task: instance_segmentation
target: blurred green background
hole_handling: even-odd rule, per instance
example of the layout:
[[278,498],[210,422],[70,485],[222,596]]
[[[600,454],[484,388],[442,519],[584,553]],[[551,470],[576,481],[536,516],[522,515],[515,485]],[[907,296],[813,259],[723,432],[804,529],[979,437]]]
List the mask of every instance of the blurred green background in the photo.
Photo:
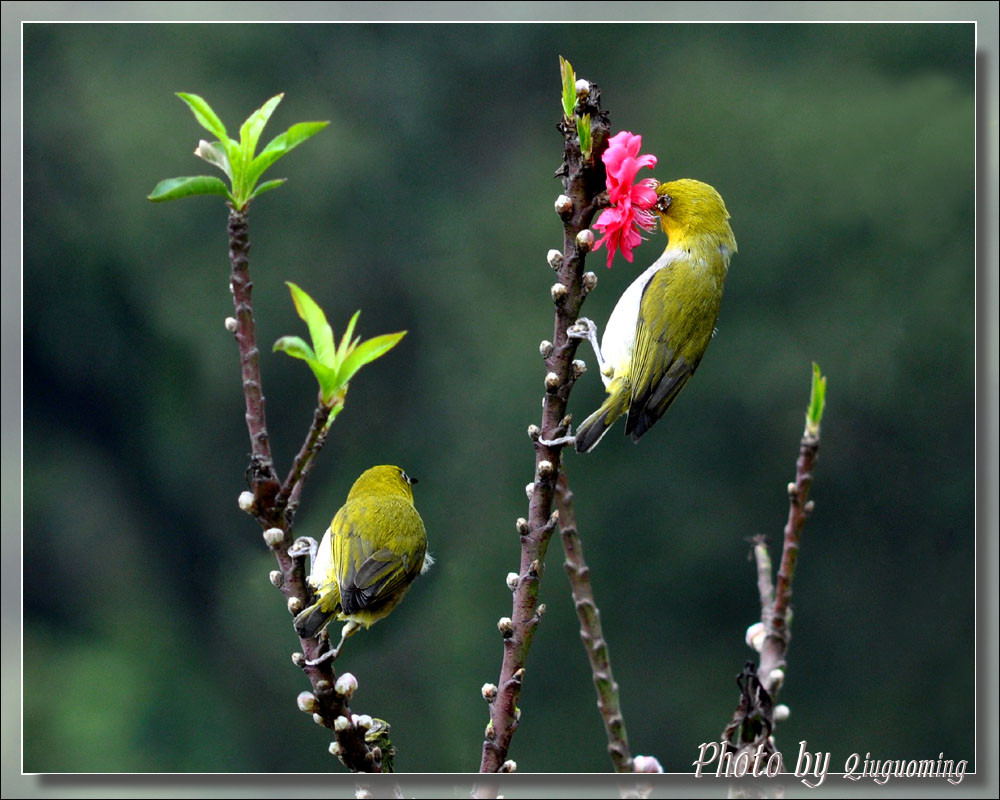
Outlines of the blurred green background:
[[[795,616],[778,744],[793,758],[801,739],[839,765],[855,751],[881,758],[974,758],[974,29],[971,24],[897,25],[104,25],[30,24],[24,28],[24,509],[23,769],[28,772],[196,772],[343,771],[325,749],[330,736],[295,708],[306,682],[288,657],[297,645],[283,599],[266,578],[274,563],[254,522],[236,509],[249,456],[236,349],[222,322],[230,312],[225,207],[216,197],[153,206],[144,196],[164,177],[212,172],[190,154],[204,133],[174,91],[201,93],[234,132],[247,114],[275,93],[286,92],[263,140],[299,121],[329,118],[331,125],[268,172],[289,182],[253,203],[252,270],[271,441],[283,475],[310,422],[316,386],[306,366],[268,349],[281,334],[305,334],[283,282],[295,280],[325,308],[337,332],[358,307],[362,336],[408,329],[404,342],[357,377],[305,492],[295,533],[319,536],[363,468],[395,462],[420,479],[416,497],[438,562],[389,619],[351,640],[337,667],[359,676],[354,710],[390,720],[401,772],[476,771],[487,714],[479,686],[498,677],[502,647],[495,620],[511,611],[505,575],[519,564],[514,519],[524,514],[534,458],[524,429],[539,419],[544,371],[537,343],[553,333],[546,251],[562,242],[553,208],[561,153],[558,54],[600,87],[615,130],[639,132],[661,178],[700,177],[724,195],[738,241],[716,336],[693,383],[639,447],[614,430],[591,456],[566,455],[578,516],[634,753],[656,754],[668,771],[689,772],[699,744],[717,738],[740,699],[733,679],[751,653],[742,638],[760,612],[747,538],[763,532],[780,541],[814,359],[830,378],[823,441],[795,587]],[[555,539],[540,594],[548,609],[531,650],[512,755],[523,772],[608,771],[606,743]],[[637,251],[635,265],[591,258],[600,283],[583,310],[602,326],[619,294],[665,244],[661,233]],[[603,396],[591,355],[570,403],[580,420]]]

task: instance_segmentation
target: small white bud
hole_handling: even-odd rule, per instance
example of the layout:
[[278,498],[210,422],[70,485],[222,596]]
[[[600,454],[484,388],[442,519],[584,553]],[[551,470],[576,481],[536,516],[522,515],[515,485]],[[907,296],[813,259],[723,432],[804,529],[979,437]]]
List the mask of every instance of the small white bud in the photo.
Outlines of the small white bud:
[[547,254],[547,261],[550,267],[554,270],[558,270],[563,262],[563,254],[561,251],[554,249],[550,249]]
[[315,713],[311,716],[315,724],[325,727],[327,723],[320,713]]
[[573,205],[571,198],[565,195],[559,195],[555,202],[555,207],[556,213],[563,217],[567,216],[572,213]]
[[281,572],[277,570],[272,570],[269,574],[269,579],[272,584],[276,587],[280,588],[283,583],[283,576]]
[[517,766],[515,761],[508,759],[503,763],[498,771],[501,773],[512,773],[516,772]]
[[542,604],[539,604],[536,610],[536,617],[540,618],[545,612],[547,608],[543,602]]
[[796,486],[795,482],[789,482],[787,487],[787,491],[790,496],[794,496],[797,492]]
[[306,660],[304,654],[300,652],[294,652],[290,655],[294,665],[300,668],[304,666]]
[[235,293],[234,288],[232,281],[230,281],[229,284],[229,290],[231,294],[234,294]]
[[369,730],[373,724],[373,720],[371,716],[366,714],[360,715],[352,715],[352,721],[355,726],[363,730]]
[[508,617],[501,617],[498,621],[497,626],[504,638],[508,638],[513,635],[514,628],[512,619]]
[[287,608],[290,614],[297,615],[303,610],[303,602],[297,597],[293,596],[288,598],[287,604]]
[[528,534],[530,529],[528,521],[525,518],[521,517],[516,520],[516,529],[519,535],[523,536]]
[[576,80],[575,88],[577,97],[586,97],[589,95],[591,87],[590,82],[583,78]]
[[576,237],[576,246],[583,252],[588,252],[593,249],[595,238],[593,232],[589,229],[584,229],[579,232]]
[[535,483],[530,483],[525,486],[525,492],[528,499],[530,499],[533,495],[535,487]]
[[779,689],[783,684],[785,674],[783,670],[777,667],[776,669],[772,670],[768,678],[768,691],[773,693]]
[[481,692],[484,699],[490,703],[494,701],[498,692],[496,685],[489,683],[485,683],[482,687]]
[[495,732],[492,720],[490,720],[487,725],[485,730],[484,735],[487,740],[493,740],[495,736]]
[[297,695],[297,704],[300,711],[307,713],[314,713],[319,707],[317,699],[311,692],[303,691]]
[[337,679],[334,688],[335,692],[339,695],[347,698],[351,697],[358,687],[358,681],[352,673],[346,672],[340,675]]
[[786,721],[790,716],[790,709],[788,705],[784,704],[779,704],[774,707],[774,720],[779,722]]
[[747,628],[745,638],[747,645],[760,652],[761,648],[766,637],[766,628],[762,622],[756,622]]
[[649,756],[638,755],[633,758],[633,770],[637,773],[662,773],[663,769],[661,764],[655,757]]
[[591,292],[597,285],[597,276],[594,272],[588,271],[582,276],[582,284],[584,292],[587,293]]
[[541,433],[541,429],[536,425],[532,424],[528,427],[527,431],[529,438],[535,441],[540,437]]
[[545,377],[544,384],[547,390],[553,391],[559,387],[561,383],[559,376],[554,372],[548,372]]
[[340,714],[334,721],[334,730],[337,732],[342,732],[347,730],[351,727],[351,723],[346,716]]
[[568,290],[566,286],[560,282],[556,282],[550,289],[552,301],[558,303],[564,300],[568,294]]
[[553,343],[547,340],[542,340],[539,345],[539,352],[543,358],[547,358],[551,353],[553,349]]
[[584,361],[580,359],[575,359],[572,363],[573,376],[576,380],[583,375],[586,371],[586,365]]
[[231,333],[236,333],[238,325],[236,319],[232,317],[227,317],[224,323],[226,330]]
[[339,742],[335,741],[331,742],[328,749],[331,754],[338,757],[342,756],[344,750],[342,745]]
[[510,591],[515,591],[518,585],[519,581],[519,577],[518,573],[510,572],[506,577],[506,584]]
[[521,717],[521,711],[519,706],[515,706],[513,715],[514,717],[515,723],[519,722]]
[[253,493],[248,491],[242,491],[238,498],[238,504],[240,509],[248,513],[253,514],[256,509],[255,501]]
[[279,528],[273,527],[264,531],[263,535],[265,542],[269,547],[274,548],[283,542],[286,534]]
[[540,477],[544,479],[550,477],[554,471],[554,466],[551,461],[545,460],[541,460],[538,464],[538,472]]

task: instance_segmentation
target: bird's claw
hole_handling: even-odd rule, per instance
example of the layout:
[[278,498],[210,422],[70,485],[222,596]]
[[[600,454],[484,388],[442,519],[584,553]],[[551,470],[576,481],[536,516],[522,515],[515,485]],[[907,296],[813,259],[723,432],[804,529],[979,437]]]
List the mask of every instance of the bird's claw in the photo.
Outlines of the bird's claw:
[[574,435],[569,435],[549,440],[540,437],[537,441],[541,444],[547,447],[554,447],[575,444],[576,439]]
[[288,556],[293,559],[309,556],[312,562],[318,549],[318,544],[315,539],[308,537],[298,537],[288,550]]

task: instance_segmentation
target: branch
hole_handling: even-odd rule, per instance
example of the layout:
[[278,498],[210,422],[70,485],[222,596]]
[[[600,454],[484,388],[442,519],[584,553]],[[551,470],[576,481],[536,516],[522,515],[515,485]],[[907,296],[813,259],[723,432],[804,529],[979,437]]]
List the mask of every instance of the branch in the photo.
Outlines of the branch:
[[563,545],[566,556],[564,566],[570,581],[576,610],[581,626],[580,635],[589,659],[598,699],[597,705],[603,719],[608,740],[608,748],[616,773],[632,773],[634,769],[618,695],[618,686],[612,675],[608,646],[603,636],[599,610],[595,602],[587,565],[583,557],[582,544],[577,529],[572,492],[569,487],[567,477],[564,471],[559,477],[556,489],[556,502]]
[[[249,242],[248,211],[237,211],[231,206],[228,223],[231,272],[230,283],[234,304],[236,325],[235,336],[239,349],[243,387],[246,405],[246,418],[252,451],[250,470],[250,482],[256,506],[262,511],[272,509],[274,498],[279,488],[271,454],[265,417],[265,401],[263,395],[251,294],[252,284],[249,275]],[[269,519],[261,522],[274,522]]]
[[[270,580],[285,596],[289,612],[294,615],[308,605],[312,592],[306,581],[303,559],[290,554],[292,519],[305,480],[324,441],[332,408],[319,407],[302,447],[284,484],[279,485],[270,450],[251,296],[252,284],[249,273],[248,212],[231,209],[229,216],[231,283],[236,317],[233,332],[239,348],[243,388],[246,404],[246,418],[252,451],[249,473],[252,492],[241,498],[241,506],[255,517],[264,529],[264,539],[276,558],[278,569],[270,573]],[[334,730],[336,738],[330,749],[353,771],[381,772],[383,754],[378,746],[365,742],[371,717],[353,715],[348,701],[358,683],[352,676],[336,676],[330,661],[311,666],[306,663],[320,656],[324,646],[320,640],[299,638],[302,650],[292,655],[292,661],[302,668],[310,682],[312,690],[298,695],[299,708],[312,715],[316,722]]]
[[578,341],[567,336],[567,329],[576,321],[584,298],[597,282],[593,273],[583,274],[585,257],[594,243],[589,225],[599,205],[595,198],[605,189],[605,177],[600,155],[606,147],[609,130],[608,114],[600,109],[600,91],[596,85],[590,85],[589,94],[577,96],[577,114],[590,113],[592,133],[592,151],[588,160],[582,156],[574,122],[564,117],[558,127],[564,138],[564,159],[557,175],[561,176],[565,193],[556,200],[556,209],[563,221],[563,250],[548,259],[559,278],[550,291],[555,308],[552,342],[543,341],[539,349],[545,362],[545,391],[541,425],[528,428],[535,448],[535,472],[529,488],[528,518],[518,520],[517,528],[521,538],[521,561],[514,592],[511,618],[502,618],[499,623],[504,639],[504,654],[495,697],[490,700],[490,720],[483,745],[480,772],[489,773],[514,769],[514,762],[507,760],[510,743],[521,715],[516,706],[525,673],[527,654],[545,606],[538,603],[539,585],[549,540],[559,518],[553,511],[555,488],[561,469],[562,444],[556,441],[568,432],[571,419],[566,416],[567,400],[576,379],[584,372],[582,362],[573,361]]
[[753,550],[761,608],[761,622],[748,630],[748,643],[761,652],[759,667],[748,661],[737,680],[741,693],[740,703],[721,739],[734,751],[753,753],[761,745],[764,758],[775,752],[770,738],[776,723],[787,717],[787,706],[775,706],[776,699],[785,677],[785,660],[789,646],[792,587],[803,526],[815,507],[809,498],[820,441],[820,424],[825,404],[826,380],[814,363],[810,402],[796,466],[796,480],[788,485],[789,515],[784,530],[782,555],[776,581],[772,580],[772,564],[764,535],[753,538]]

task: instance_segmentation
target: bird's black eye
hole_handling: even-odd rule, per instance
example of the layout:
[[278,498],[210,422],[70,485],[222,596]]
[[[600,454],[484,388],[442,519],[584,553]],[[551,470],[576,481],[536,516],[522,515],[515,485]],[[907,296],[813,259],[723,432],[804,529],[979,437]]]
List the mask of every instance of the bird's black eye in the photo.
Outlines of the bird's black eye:
[[672,204],[672,196],[665,194],[658,198],[656,205],[657,210],[665,214]]
[[417,479],[410,476],[404,471],[401,470],[401,476],[408,484],[413,485],[419,482]]

